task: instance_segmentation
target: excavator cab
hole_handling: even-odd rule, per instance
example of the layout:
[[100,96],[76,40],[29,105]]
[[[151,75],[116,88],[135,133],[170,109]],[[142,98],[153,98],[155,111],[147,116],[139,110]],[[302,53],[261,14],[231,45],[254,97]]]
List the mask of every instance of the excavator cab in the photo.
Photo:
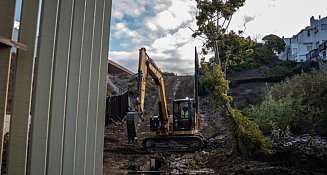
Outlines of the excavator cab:
[[173,101],[173,130],[176,131],[190,131],[195,129],[195,108],[194,110],[195,103],[193,99],[179,99]]

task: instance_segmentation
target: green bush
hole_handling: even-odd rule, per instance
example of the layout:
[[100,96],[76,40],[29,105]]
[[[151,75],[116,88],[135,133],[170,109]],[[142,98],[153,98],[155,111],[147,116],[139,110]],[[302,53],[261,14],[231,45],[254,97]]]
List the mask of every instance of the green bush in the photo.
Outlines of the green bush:
[[327,102],[327,76],[316,71],[309,73],[303,73],[295,76],[275,85],[267,90],[262,103],[258,105],[247,107],[244,111],[247,115],[252,116],[262,130],[266,131],[271,131],[275,125],[282,130],[286,130],[289,126],[292,133],[310,133],[314,132],[323,135],[327,135],[327,110],[326,106]]
[[242,63],[238,64],[233,64],[231,65],[231,69],[234,71],[239,72],[251,69],[257,68],[263,65],[258,63],[253,60],[244,60]]
[[265,46],[261,43],[256,43],[256,44],[253,49],[253,54],[252,54],[249,56],[244,58],[241,63],[232,62],[231,65],[231,69],[238,72],[260,67],[261,66],[269,64],[273,62],[278,59],[276,55],[272,50]]
[[284,61],[286,62],[282,62],[281,64],[274,67],[264,72],[263,73],[264,76],[267,77],[285,76],[291,75],[293,72],[293,67],[294,67],[296,63],[294,63],[290,61]]
[[298,117],[302,111],[302,107],[300,103],[301,99],[300,97],[296,98],[292,98],[291,96],[287,96],[282,99],[274,99],[272,95],[270,90],[267,90],[265,94],[263,102],[260,104],[255,106],[251,106],[245,109],[244,110],[247,115],[253,116],[255,121],[260,127],[264,132],[271,132],[275,124],[278,128],[284,131],[289,127],[295,127],[298,122]]

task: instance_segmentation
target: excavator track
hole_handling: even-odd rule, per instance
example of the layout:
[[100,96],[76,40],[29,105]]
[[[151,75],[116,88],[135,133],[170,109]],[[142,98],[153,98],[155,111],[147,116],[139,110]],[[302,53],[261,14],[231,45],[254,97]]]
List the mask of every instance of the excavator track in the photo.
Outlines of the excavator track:
[[204,139],[200,136],[184,136],[186,135],[180,136],[172,136],[168,135],[170,136],[157,136],[145,138],[142,143],[143,148],[147,150],[148,151],[159,151],[180,152],[194,152],[200,150],[201,150],[204,145]]

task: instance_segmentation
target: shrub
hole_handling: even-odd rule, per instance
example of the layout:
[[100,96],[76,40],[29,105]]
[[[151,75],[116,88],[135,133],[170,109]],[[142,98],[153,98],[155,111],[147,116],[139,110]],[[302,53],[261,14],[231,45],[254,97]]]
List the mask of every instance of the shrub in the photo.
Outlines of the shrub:
[[274,67],[269,70],[268,70],[264,72],[263,73],[264,76],[267,77],[285,76],[288,76],[292,74],[293,72],[293,68],[296,64],[296,63],[289,61],[284,61],[286,62],[281,62],[281,64]]
[[304,73],[288,78],[284,81],[273,86],[267,92],[262,103],[258,105],[249,107],[243,111],[254,118],[254,119],[264,131],[268,131],[272,129],[271,123],[276,124],[280,129],[285,130],[289,126],[292,133],[308,133],[315,132],[322,135],[327,135],[327,110],[326,106],[327,102],[327,76],[315,71],[308,73]]
[[260,127],[264,132],[270,132],[274,128],[273,124],[277,125],[280,130],[285,131],[289,127],[294,127],[298,122],[298,117],[302,111],[302,107],[300,103],[301,99],[300,97],[296,98],[292,98],[291,96],[287,96],[282,99],[274,99],[271,93],[271,90],[267,90],[265,94],[263,102],[261,104],[247,108],[244,110],[247,115],[253,116],[255,121]]

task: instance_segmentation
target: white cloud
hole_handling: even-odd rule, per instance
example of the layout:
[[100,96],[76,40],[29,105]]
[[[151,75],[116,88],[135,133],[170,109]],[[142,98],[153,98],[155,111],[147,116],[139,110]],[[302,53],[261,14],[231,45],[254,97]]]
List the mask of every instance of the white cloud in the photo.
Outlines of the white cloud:
[[138,50],[133,51],[129,52],[125,51],[109,51],[109,58],[122,65],[128,69],[134,72],[137,72],[137,66],[139,66],[135,63],[138,63]]
[[231,23],[230,28],[236,31],[241,29],[242,30],[244,29],[239,27],[242,26],[244,22],[244,16],[255,16],[255,20],[250,22],[246,24],[246,30],[244,35],[254,37],[259,36],[263,37],[269,34],[275,34],[281,37],[284,36],[289,37],[299,32],[303,28],[309,25],[309,20],[311,16],[315,16],[317,18],[320,14],[322,17],[327,15],[326,6],[327,8],[327,0],[316,0],[313,2],[306,0],[298,1],[300,0],[277,0],[273,1],[253,0],[247,0],[245,6],[240,8],[238,12],[234,15]]
[[15,29],[19,29],[20,27],[20,22],[16,21],[14,23],[14,27]]
[[[130,30],[127,25],[127,22],[122,20],[112,26],[114,38],[130,38],[134,44],[133,50],[129,51],[110,51],[110,58],[129,69],[137,73],[138,53],[138,49],[142,47],[142,46],[146,48],[149,55],[156,63],[161,70],[181,74],[189,74],[194,72],[194,47],[197,46],[199,51],[203,43],[199,39],[195,39],[191,36],[193,32],[188,27],[196,29],[195,18],[196,6],[195,1],[185,0],[161,0],[147,1],[141,0],[136,3],[143,5],[151,5],[153,11],[158,13],[156,15],[137,18],[140,22],[141,27],[134,30]],[[127,46],[130,42],[116,43],[111,43],[112,44],[118,44],[122,49]],[[135,42],[136,40],[140,42]]]
[[[195,12],[196,10],[195,5],[195,1],[179,0],[174,0],[168,8],[166,3],[163,7],[167,8],[166,10],[162,10],[162,11],[148,21],[147,25],[152,31],[157,30],[157,28],[161,28],[160,29],[165,31],[170,30],[174,30],[180,27],[184,27],[195,19]],[[159,6],[158,6],[159,10],[161,7]]]
[[153,42],[148,50],[148,54],[153,58],[162,71],[174,72],[180,74],[190,74],[194,72],[194,55],[195,57],[194,48],[197,47],[199,51],[202,45],[202,41],[201,41],[192,37],[191,38],[192,32],[189,28],[181,28],[176,32],[172,34],[167,34],[166,36],[159,38]]
[[124,48],[128,47],[129,45],[130,44],[126,42],[122,42],[121,44],[120,42],[120,46]]
[[144,6],[141,6],[143,5],[137,2],[139,1],[123,0],[113,0],[113,6],[112,17],[121,20],[124,16],[139,17],[145,10]]
[[127,27],[125,23],[120,22],[120,23],[115,24],[113,27],[114,32],[114,36],[118,39],[123,38],[129,38],[131,39],[133,43],[138,43],[140,42],[142,37],[135,31],[131,30]]

